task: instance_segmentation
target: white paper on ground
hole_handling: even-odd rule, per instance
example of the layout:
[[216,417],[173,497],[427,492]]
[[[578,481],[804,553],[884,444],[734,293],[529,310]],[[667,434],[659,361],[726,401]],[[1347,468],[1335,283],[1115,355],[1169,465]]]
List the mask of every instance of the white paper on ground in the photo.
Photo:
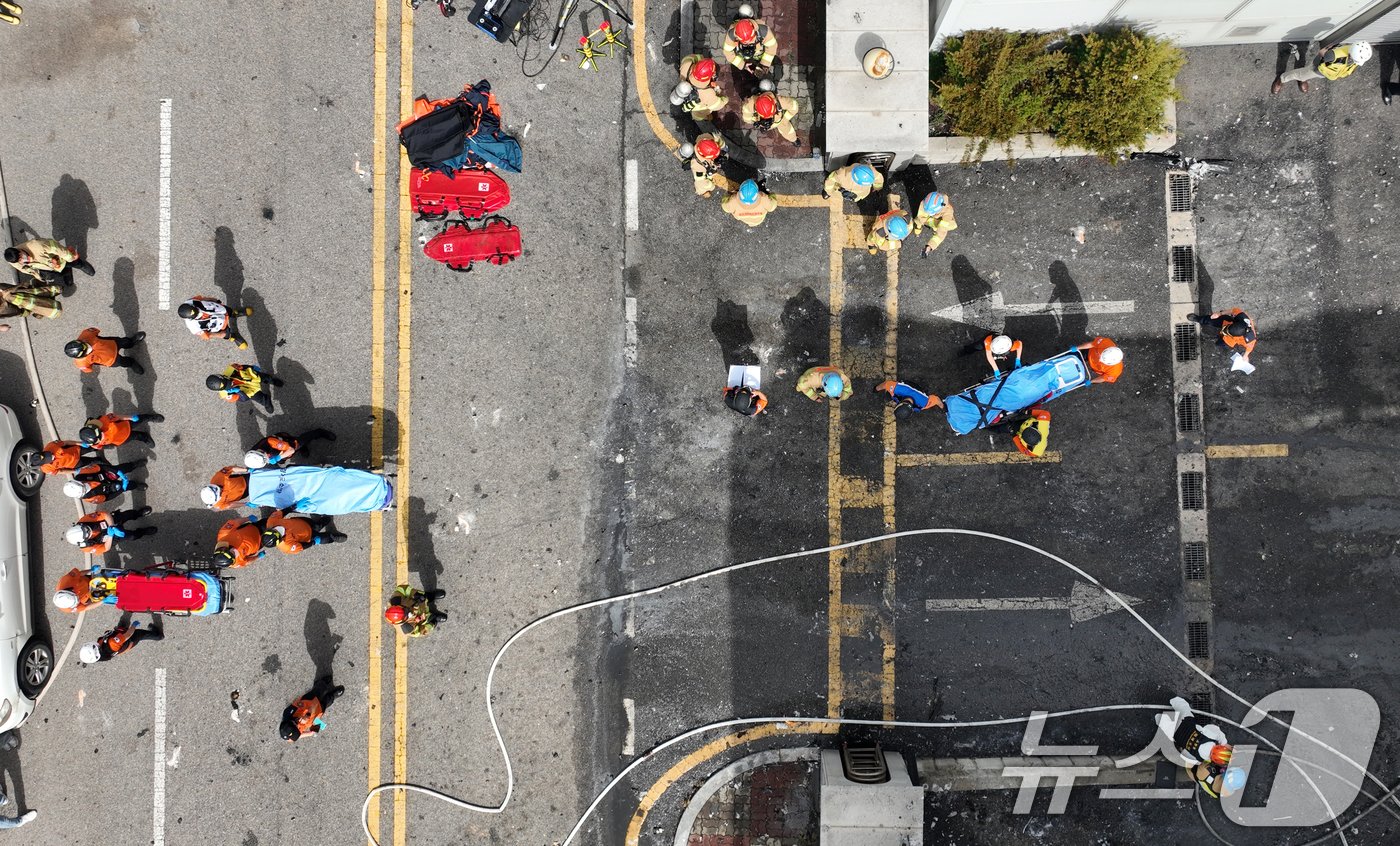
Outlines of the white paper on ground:
[[746,365],[729,365],[727,387],[731,388],[744,386],[756,391],[760,390],[761,370],[760,366]]
[[1232,355],[1232,371],[1241,371],[1247,375],[1251,374],[1255,371],[1256,367],[1252,364],[1240,353],[1237,352]]

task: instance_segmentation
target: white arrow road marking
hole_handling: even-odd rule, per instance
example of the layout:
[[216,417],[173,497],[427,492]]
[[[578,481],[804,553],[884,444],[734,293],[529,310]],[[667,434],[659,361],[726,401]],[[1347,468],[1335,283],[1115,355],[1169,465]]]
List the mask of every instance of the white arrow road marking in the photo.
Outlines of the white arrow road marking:
[[[926,611],[1014,611],[1069,610],[1072,622],[1079,623],[1121,610],[1124,607],[1102,590],[1089,584],[1075,581],[1068,597],[1032,597],[980,599],[926,599]],[[1119,593],[1119,597],[1130,606],[1142,603],[1142,599]]]
[[1042,304],[1029,303],[1019,304],[1006,304],[1002,292],[996,291],[990,294],[931,312],[932,316],[950,321],[966,323],[990,329],[1001,329],[1007,317],[1052,316],[1060,319],[1069,314],[1126,314],[1135,312],[1135,300],[1070,302],[1058,301]]

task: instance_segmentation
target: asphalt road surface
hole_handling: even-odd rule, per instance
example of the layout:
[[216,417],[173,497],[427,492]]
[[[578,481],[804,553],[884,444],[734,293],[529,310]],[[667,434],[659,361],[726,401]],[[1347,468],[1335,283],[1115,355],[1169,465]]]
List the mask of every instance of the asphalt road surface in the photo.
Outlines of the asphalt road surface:
[[[559,58],[541,52],[541,14],[526,48],[493,44],[464,21],[381,1],[352,7],[84,4],[59,16],[37,6],[0,35],[6,61],[0,153],[13,229],[64,238],[98,268],[70,291],[61,320],[29,324],[44,394],[63,435],[101,411],[160,411],[155,447],[123,446],[122,460],[144,457],[156,536],[123,544],[108,563],[208,562],[223,515],[200,507],[197,489],[265,432],[330,428],[339,435],[314,460],[395,473],[397,510],[336,519],[347,542],[289,557],[274,553],[235,574],[230,615],[164,621],[165,638],[92,668],[69,657],[0,769],[15,804],[40,811],[24,843],[262,844],[359,842],[360,805],[372,785],[405,780],[495,807],[508,787],[484,705],[486,674],[501,643],[524,624],[558,608],[743,561],[903,530],[947,528],[997,534],[1060,556],[1127,597],[1149,625],[1203,668],[1250,702],[1285,687],[1356,687],[1376,698],[1383,718],[1370,769],[1394,781],[1396,503],[1394,365],[1394,134],[1369,79],[1267,98],[1272,49],[1192,50],[1178,122],[1182,150],[1236,161],[1197,186],[1189,275],[1204,307],[1246,306],[1262,326],[1255,375],[1231,374],[1219,349],[1201,344],[1200,426],[1182,426],[1171,247],[1180,243],[1161,164],[1072,160],[911,169],[890,187],[913,203],[934,184],[951,195],[961,226],[933,256],[870,257],[849,239],[881,201],[844,207],[819,200],[817,175],[770,176],[785,205],[751,232],[694,195],[669,146],[695,131],[664,112],[677,31],[674,5],[634,4],[636,48],[581,72],[569,49],[602,19],[592,8],[571,23]],[[1166,698],[1186,691],[1237,720],[1245,709],[1211,688],[1125,612],[1075,617],[1084,580],[1030,549],[983,536],[926,535],[768,565],[555,621],[523,638],[500,666],[492,699],[513,758],[516,792],[504,814],[484,815],[397,793],[370,804],[382,843],[559,843],[619,768],[687,728],[740,716],[969,721]],[[407,217],[394,125],[413,96],[446,97],[486,77],[526,153],[506,214],[525,231],[522,260],[457,275],[420,255],[437,226]],[[1050,460],[1015,462],[1005,433],[954,436],[936,411],[894,425],[870,391],[887,374],[948,395],[986,375],[975,345],[993,328],[1023,339],[1031,361],[1105,334],[1127,351],[1126,376],[1055,402]],[[875,737],[914,756],[979,757],[1018,754],[1020,728],[819,732],[796,727],[717,755],[700,739],[650,759],[611,795],[578,842],[668,844],[690,788],[745,748]],[[1064,814],[1013,814],[1011,793],[931,797],[927,843],[1080,843],[1195,842],[1208,838],[1192,802],[1106,803],[1080,790]],[[34,600],[59,651],[75,623],[47,601],[54,582],[81,559],[60,539],[74,509],[50,483],[32,521]],[[378,618],[386,593],[400,581],[444,590],[448,621],[426,639],[397,638]],[[1146,716],[1110,714],[1050,724],[1045,737],[1126,757],[1152,737]],[[167,307],[200,292],[257,309],[243,324],[251,349],[191,337]],[[148,336],[136,353],[148,370],[78,374],[61,349],[84,326]],[[286,381],[272,416],[220,403],[201,382],[234,360],[262,364]],[[321,736],[289,746],[276,736],[282,708],[326,673],[345,686]],[[45,439],[17,328],[0,337],[0,400],[23,413],[35,442]],[[727,364],[759,364],[772,405],[753,421],[731,414],[718,399]],[[801,371],[836,359],[853,374],[856,395],[834,410],[793,393]],[[1208,818],[1235,844],[1300,842],[1303,831],[1232,828],[1211,808]],[[1203,508],[1183,508],[1181,455],[1205,453]],[[1393,839],[1394,818],[1378,813],[1348,828],[1349,844]],[[115,624],[117,613],[102,607],[82,617],[79,644]],[[1196,531],[1206,571],[1182,563]],[[163,190],[171,201],[168,239],[159,224]]]

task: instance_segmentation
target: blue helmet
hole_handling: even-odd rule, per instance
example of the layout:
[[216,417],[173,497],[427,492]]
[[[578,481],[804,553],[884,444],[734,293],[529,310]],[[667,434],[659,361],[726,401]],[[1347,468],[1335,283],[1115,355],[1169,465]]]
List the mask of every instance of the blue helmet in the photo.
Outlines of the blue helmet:
[[945,197],[940,191],[934,191],[925,197],[921,204],[922,210],[927,214],[932,215],[937,213],[944,208],[947,202]]
[[858,185],[865,186],[870,186],[874,184],[875,178],[875,171],[869,165],[863,164],[859,164],[854,167],[851,172],[851,180]]
[[1226,770],[1224,774],[1223,785],[1226,789],[1234,792],[1243,788],[1247,780],[1247,772],[1243,769],[1236,767],[1231,767]]
[[823,377],[822,384],[823,389],[827,396],[833,398],[839,398],[844,392],[844,381],[840,375],[836,373],[828,373]]
[[738,195],[742,203],[749,205],[756,203],[760,194],[760,189],[756,181],[752,179],[747,179],[739,187]]
[[885,224],[888,234],[893,238],[897,240],[901,240],[908,236],[910,232],[910,226],[907,218],[900,216],[896,216],[889,219]]

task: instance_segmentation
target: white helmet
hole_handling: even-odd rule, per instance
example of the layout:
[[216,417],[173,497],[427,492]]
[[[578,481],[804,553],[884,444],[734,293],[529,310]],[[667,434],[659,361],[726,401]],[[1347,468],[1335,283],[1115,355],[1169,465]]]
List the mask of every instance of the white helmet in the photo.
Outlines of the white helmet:
[[266,454],[258,450],[250,450],[244,454],[244,465],[250,469],[261,469],[266,467],[268,463],[268,458]]
[[1005,355],[1011,351],[1013,344],[1012,339],[1004,334],[995,336],[991,341],[990,346],[990,351],[995,355]]
[[77,596],[72,590],[58,590],[53,597],[53,603],[57,608],[65,610],[71,610],[76,608],[78,604],[78,600]]
[[204,505],[208,507],[213,507],[219,499],[222,490],[216,485],[211,484],[203,487],[200,491],[200,498]]
[[1112,366],[1120,364],[1123,360],[1124,356],[1121,348],[1114,346],[1109,346],[1102,351],[1099,356],[1101,362],[1108,366]]
[[71,498],[81,498],[86,492],[85,486],[81,483],[75,480],[70,479],[64,483],[62,491],[65,495]]
[[79,657],[80,661],[85,664],[93,664],[98,663],[101,659],[100,645],[96,642],[87,642],[80,648]]
[[1371,44],[1365,41],[1357,41],[1350,44],[1349,57],[1358,65],[1364,64],[1371,58],[1373,51]]
[[82,526],[75,524],[67,529],[64,536],[66,541],[76,546],[80,545],[86,540],[85,533]]

